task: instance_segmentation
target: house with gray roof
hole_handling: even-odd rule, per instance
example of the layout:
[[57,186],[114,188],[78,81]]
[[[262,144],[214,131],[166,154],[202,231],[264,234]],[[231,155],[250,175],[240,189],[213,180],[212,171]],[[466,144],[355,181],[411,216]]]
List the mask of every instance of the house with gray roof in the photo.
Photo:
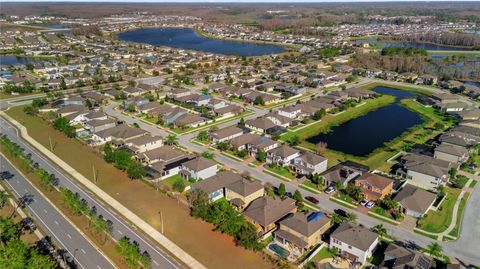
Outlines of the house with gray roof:
[[434,158],[426,155],[420,154],[408,154],[401,157],[401,162],[406,170],[406,177],[409,183],[422,188],[431,190],[435,189],[440,185],[444,185],[448,181],[449,177],[449,170],[453,168],[453,169],[457,169],[459,165],[455,165],[450,162],[443,160]]
[[112,119],[93,119],[95,120],[86,121],[88,122],[84,123],[84,128],[89,131],[95,133],[95,132],[99,132],[107,129],[112,128],[116,126],[116,121]]
[[384,258],[383,262],[379,268],[398,269],[430,269],[432,265],[433,260],[431,257],[424,254],[416,250],[397,245],[391,242],[387,247],[384,252]]
[[469,152],[467,148],[461,146],[442,143],[435,148],[434,157],[441,160],[447,161],[453,163],[462,163],[466,161],[469,157]]
[[182,169],[181,167],[180,175],[187,180],[192,179],[196,181],[214,176],[217,172],[218,167],[216,162],[212,160],[201,157],[197,157],[182,164]]
[[291,147],[287,145],[284,144],[280,146],[272,149],[266,152],[267,153],[267,157],[266,159],[267,163],[271,163],[283,166],[290,166],[293,162],[294,159],[300,156],[300,151]]
[[367,261],[367,259],[371,257],[379,242],[379,235],[362,226],[357,226],[349,222],[343,222],[330,236],[330,248],[334,248],[338,250],[339,256],[352,261],[352,262],[357,263],[363,266]]
[[426,214],[431,207],[435,201],[437,196],[433,193],[420,188],[410,184],[406,184],[397,194],[394,199],[400,206],[400,210],[405,214],[414,217],[419,218]]
[[209,133],[210,138],[211,138],[214,143],[223,142],[227,141],[240,136],[244,134],[244,130],[235,126],[229,126]]
[[328,163],[328,159],[320,155],[308,151],[304,151],[300,156],[296,157],[293,161],[292,168],[297,174],[302,175],[307,175],[320,174],[326,171]]
[[125,141],[141,136],[145,135],[147,132],[141,129],[131,127],[125,124],[122,124],[115,127],[106,129],[92,134],[92,138],[96,143],[101,144],[111,141],[115,144],[119,146],[123,145]]

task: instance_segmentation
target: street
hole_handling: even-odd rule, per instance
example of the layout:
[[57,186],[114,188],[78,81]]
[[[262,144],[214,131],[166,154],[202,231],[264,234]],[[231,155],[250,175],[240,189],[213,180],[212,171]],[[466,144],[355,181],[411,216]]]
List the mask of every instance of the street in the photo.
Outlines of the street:
[[[69,252],[66,256],[74,259],[75,263],[81,268],[89,269],[90,268],[96,268],[100,269],[115,268],[113,264],[99,251],[67,220],[63,216],[43,195],[39,193],[27,179],[21,175],[19,171],[9,163],[3,155],[0,155],[0,171],[10,171],[14,176],[8,180],[3,181],[6,187],[11,190],[17,199],[22,197],[27,194],[32,198],[31,202],[26,204],[26,208],[32,215],[38,224],[47,232],[57,245],[60,248]],[[64,257],[66,260],[68,257]]]
[[12,141],[18,144],[25,149],[25,153],[31,153],[34,162],[38,162],[39,166],[51,173],[53,173],[59,180],[59,185],[67,188],[79,194],[82,198],[86,200],[91,207],[96,206],[97,214],[101,215],[106,219],[112,221],[113,225],[112,235],[114,239],[119,239],[124,236],[128,237],[133,241],[139,242],[140,251],[147,251],[152,259],[152,268],[169,268],[174,269],[183,268],[176,261],[163,251],[158,248],[148,239],[142,234],[134,229],[130,225],[120,218],[94,196],[86,192],[76,182],[72,180],[60,169],[50,161],[41,155],[31,146],[18,136],[16,130],[9,122],[2,118],[0,118],[0,132],[7,135]]

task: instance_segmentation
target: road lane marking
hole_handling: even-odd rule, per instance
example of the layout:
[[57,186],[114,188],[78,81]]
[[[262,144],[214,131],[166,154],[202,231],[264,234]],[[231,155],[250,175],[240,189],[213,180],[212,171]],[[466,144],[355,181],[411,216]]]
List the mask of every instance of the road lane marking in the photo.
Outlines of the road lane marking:
[[82,251],[85,256],[86,252],[84,249],[83,249],[80,250]]
[[59,223],[56,221],[53,222],[58,226],[59,226]]
[[118,229],[118,233],[122,235],[124,234],[119,230]]
[[71,239],[72,239],[71,235],[67,233],[67,236]]
[[158,266],[159,266],[159,263],[157,261],[153,260],[153,263]]
[[45,209],[42,210],[46,213],[47,213],[47,210]]

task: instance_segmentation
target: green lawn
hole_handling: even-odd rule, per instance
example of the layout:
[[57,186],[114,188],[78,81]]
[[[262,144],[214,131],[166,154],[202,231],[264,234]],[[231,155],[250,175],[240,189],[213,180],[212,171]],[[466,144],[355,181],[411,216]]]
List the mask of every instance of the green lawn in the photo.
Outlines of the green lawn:
[[410,86],[393,85],[388,83],[375,82],[364,86],[364,87],[361,88],[368,89],[372,89],[378,86],[387,87],[389,88],[403,90],[411,92],[416,93],[422,94],[428,96],[432,96],[434,92],[433,93],[434,88],[432,86],[432,91],[416,87],[414,85]]
[[333,258],[334,256],[333,254],[327,246],[325,246],[310,260],[313,262],[317,262],[327,258]]
[[295,179],[296,175],[294,172],[289,169],[285,167],[279,166],[268,166],[266,169],[272,172],[287,178],[290,179]]
[[447,196],[444,200],[439,207],[437,211],[430,210],[425,217],[420,220],[418,228],[422,229],[429,232],[438,233],[442,232],[446,230],[450,224],[452,220],[452,214],[455,203],[460,192],[460,190],[446,187]]
[[465,193],[460,202],[457,214],[457,219],[455,227],[449,234],[450,235],[456,237],[460,236],[459,235],[461,224],[462,223],[464,210],[469,196],[469,193]]
[[326,188],[322,185],[319,186],[313,183],[309,180],[305,180],[302,184],[311,188],[319,191],[322,191]]
[[169,186],[171,190],[172,188],[174,183],[178,180],[182,180],[185,184],[186,186],[193,185],[189,181],[184,179],[178,174],[177,174],[160,181],[160,183]]
[[341,189],[340,191],[336,191],[338,192],[333,196],[336,198],[351,204],[354,201],[353,198],[352,198],[343,191]]
[[474,188],[476,186],[477,182],[476,180],[472,180],[469,187],[472,188]]

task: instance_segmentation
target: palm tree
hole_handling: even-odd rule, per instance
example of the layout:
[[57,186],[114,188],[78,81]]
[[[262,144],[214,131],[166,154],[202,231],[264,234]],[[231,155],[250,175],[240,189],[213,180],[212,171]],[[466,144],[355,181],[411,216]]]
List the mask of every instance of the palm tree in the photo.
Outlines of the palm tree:
[[385,227],[384,228],[383,224],[379,224],[371,228],[371,231],[375,233],[376,233],[382,237],[383,237],[387,235],[387,231]]
[[10,197],[10,193],[9,195],[6,191],[1,190],[0,193],[0,209],[3,208],[8,201]]
[[427,246],[427,250],[429,254],[433,257],[437,258],[441,256],[442,256],[442,252],[443,250],[441,246],[436,242],[432,242]]
[[168,135],[166,138],[165,144],[166,143],[168,145],[173,145],[177,143],[178,139],[176,135],[170,134],[172,135]]
[[346,219],[351,222],[354,223],[355,223],[357,219],[357,215],[355,213],[351,212],[349,214],[348,212]]

